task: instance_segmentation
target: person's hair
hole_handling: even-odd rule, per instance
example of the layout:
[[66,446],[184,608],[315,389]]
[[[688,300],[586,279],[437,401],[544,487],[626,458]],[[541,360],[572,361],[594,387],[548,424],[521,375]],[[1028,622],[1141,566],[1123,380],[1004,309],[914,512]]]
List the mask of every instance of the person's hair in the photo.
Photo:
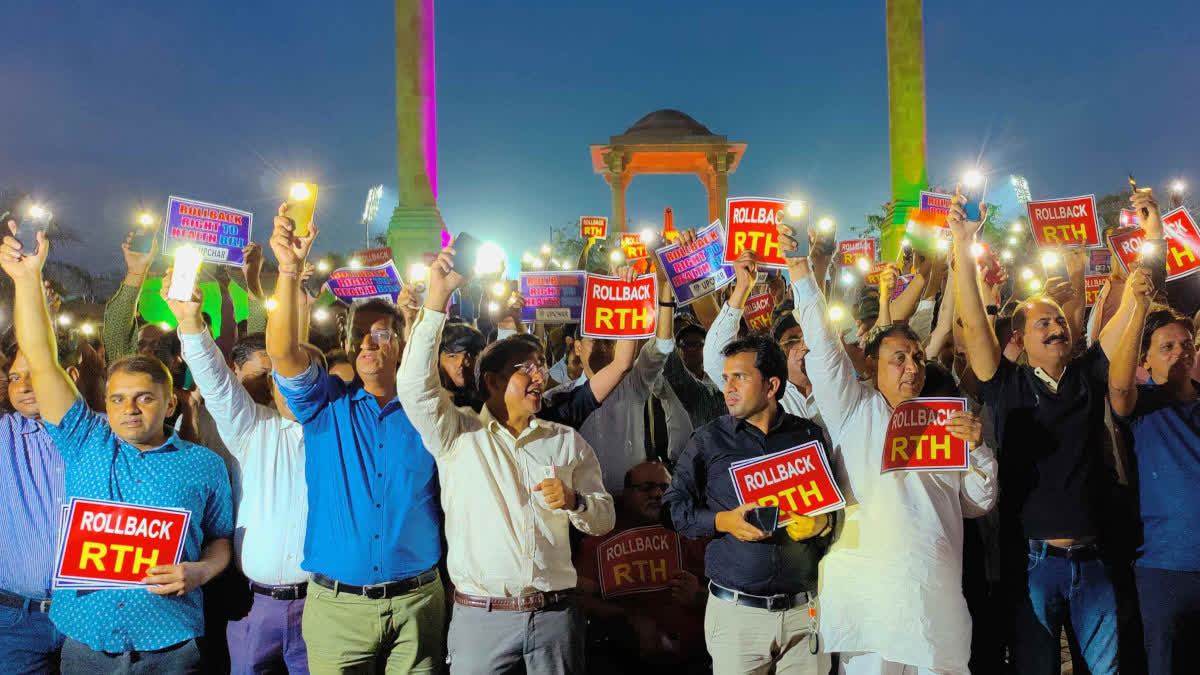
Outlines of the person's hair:
[[443,330],[439,352],[456,353],[466,353],[472,356],[479,354],[486,345],[484,337],[479,331],[465,322],[457,321],[452,323],[448,321]]
[[489,373],[499,373],[509,366],[519,362],[527,355],[540,353],[540,347],[522,335],[514,335],[492,343],[485,348],[475,364],[475,378],[477,385],[477,389],[484,398],[490,395],[485,382],[485,375]]
[[755,367],[762,375],[764,382],[773,377],[779,379],[779,385],[775,394],[776,401],[782,399],[788,380],[788,370],[786,357],[781,348],[775,340],[765,336],[752,335],[741,338],[730,343],[723,348],[721,353],[725,359],[741,353],[755,353]]
[[707,334],[703,327],[693,323],[688,323],[679,329],[675,336],[675,341],[682,341],[685,335],[692,333],[698,334],[701,338],[705,338]]
[[924,385],[920,395],[928,397],[953,397],[959,395],[959,388],[951,372],[935,360],[926,360],[925,365],[926,375]]
[[155,357],[139,354],[134,354],[117,360],[109,366],[107,374],[110,379],[115,373],[140,374],[148,375],[153,383],[165,385],[169,391],[173,389],[173,377],[167,366]]
[[1013,320],[1011,316],[1001,316],[996,319],[994,328],[999,345],[1002,351],[1011,340],[1014,333],[1013,324]]
[[[55,338],[58,364],[64,370],[79,365],[82,357],[82,345],[84,341],[76,331],[56,331]],[[6,373],[14,361],[19,350],[18,345],[15,340],[3,347],[3,355],[5,362],[4,368]]]
[[786,312],[778,317],[774,322],[771,333],[774,340],[777,342],[781,341],[784,334],[789,330],[799,325],[792,312]]
[[235,367],[240,368],[258,352],[267,350],[266,344],[265,333],[255,333],[240,337],[235,343],[231,351],[231,355],[232,361]]
[[1028,308],[1035,304],[1046,304],[1052,306],[1060,313],[1065,314],[1061,306],[1052,298],[1046,295],[1040,294],[1028,297],[1017,306],[1012,313],[1012,327],[1013,331],[1026,331],[1027,312]]
[[665,468],[667,466],[657,459],[655,460],[649,460],[636,464],[625,472],[623,482],[623,486],[625,489],[629,489],[633,487],[632,478],[633,469],[643,464],[649,464],[661,466]]
[[853,318],[858,321],[867,322],[876,320],[879,314],[880,308],[880,299],[873,297],[864,297],[853,307]]
[[888,337],[899,337],[911,340],[921,346],[921,340],[917,333],[905,323],[893,323],[888,325],[874,327],[867,335],[864,350],[865,356],[873,359],[878,358],[878,354],[884,339]]
[[[357,313],[365,312],[383,315],[389,317],[391,328],[398,338],[403,339],[405,324],[404,317],[392,303],[382,298],[375,298],[351,305],[347,321],[343,340],[348,340],[352,333]],[[356,350],[359,345],[353,345]]]
[[1160,304],[1155,304],[1150,307],[1145,320],[1139,355],[1139,360],[1144,360],[1148,354],[1153,334],[1159,329],[1176,322],[1187,331],[1189,338],[1194,338],[1195,329],[1192,321],[1168,305]]

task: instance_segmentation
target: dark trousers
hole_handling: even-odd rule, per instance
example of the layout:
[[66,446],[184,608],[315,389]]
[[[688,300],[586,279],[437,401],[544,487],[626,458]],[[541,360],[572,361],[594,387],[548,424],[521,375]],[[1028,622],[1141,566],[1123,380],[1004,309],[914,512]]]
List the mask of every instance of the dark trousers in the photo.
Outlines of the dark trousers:
[[555,606],[532,612],[492,611],[455,604],[447,640],[451,675],[491,675],[515,673],[536,673],[540,675],[585,675],[585,620],[574,598]]
[[28,605],[24,608],[0,607],[0,670],[6,673],[57,673],[59,669],[60,651],[64,638],[49,619],[48,615],[35,609],[31,610]]
[[153,675],[198,674],[207,672],[203,666],[200,649],[195,639],[190,640],[158,650],[111,653],[94,650],[82,643],[67,637],[62,649],[62,672],[66,675],[88,675],[108,673],[116,675]]
[[302,617],[305,600],[280,600],[256,593],[250,611],[244,618],[228,622],[226,630],[232,673],[236,675],[244,673],[282,673],[305,674],[309,672],[306,646],[302,637]]
[[1181,571],[1136,567],[1135,573],[1143,624],[1143,635],[1149,673],[1165,675],[1177,673],[1200,674],[1200,572]]

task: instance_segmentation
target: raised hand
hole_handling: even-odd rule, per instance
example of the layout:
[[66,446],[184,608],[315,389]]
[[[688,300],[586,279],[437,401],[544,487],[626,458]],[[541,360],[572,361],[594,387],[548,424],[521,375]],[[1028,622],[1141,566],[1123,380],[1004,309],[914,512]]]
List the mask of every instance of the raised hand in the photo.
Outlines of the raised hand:
[[205,327],[201,310],[202,304],[202,293],[198,286],[193,288],[191,299],[187,301],[183,301],[171,299],[168,296],[173,274],[173,269],[168,269],[161,286],[160,295],[179,323],[179,329],[181,333],[194,334],[204,331]]
[[288,208],[286,202],[281,204],[273,221],[273,231],[270,240],[270,245],[281,268],[289,268],[294,272],[298,273],[301,267],[301,263],[306,259],[318,231],[315,223],[311,223],[307,235],[303,237],[295,236],[295,222],[286,215]]
[[1123,292],[1132,299],[1139,310],[1144,310],[1149,307],[1156,291],[1151,278],[1146,269],[1138,266],[1129,275]]
[[261,268],[263,261],[263,253],[261,245],[255,242],[251,242],[242,249],[243,257],[243,261],[242,266],[244,270],[252,270]]
[[1138,222],[1146,234],[1146,239],[1164,239],[1164,232],[1159,208],[1150,188],[1143,188],[1133,193],[1130,198],[1132,206],[1137,215]]
[[898,277],[898,270],[894,263],[888,263],[881,269],[879,279],[880,302],[890,301],[892,291],[895,289]]
[[151,240],[151,248],[149,252],[141,252],[132,250],[132,240],[134,236],[134,232],[128,232],[121,246],[127,269],[127,277],[138,277],[144,280],[159,250],[158,236],[154,236]]
[[22,279],[33,279],[39,276],[47,256],[49,246],[44,234],[40,231],[36,233],[37,248],[33,255],[24,256],[22,243],[17,240],[18,227],[15,220],[10,219],[7,224],[8,232],[0,244],[0,267],[11,277],[15,280]]
[[429,285],[424,306],[429,309],[437,311],[443,311],[453,292],[465,284],[466,277],[454,269],[454,256],[456,252],[452,244],[442,250],[429,266]]

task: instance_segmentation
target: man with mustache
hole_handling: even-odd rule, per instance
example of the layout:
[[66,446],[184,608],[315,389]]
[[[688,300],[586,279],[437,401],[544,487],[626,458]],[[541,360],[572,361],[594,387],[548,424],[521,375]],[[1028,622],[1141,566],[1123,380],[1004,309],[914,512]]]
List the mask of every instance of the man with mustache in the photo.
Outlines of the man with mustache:
[[[1129,322],[1120,327],[1120,342],[1110,364],[1108,383],[1111,405],[1118,422],[1131,432],[1134,442],[1143,537],[1134,569],[1143,625],[1143,637],[1149,673],[1200,673],[1200,550],[1193,543],[1200,528],[1200,501],[1194,498],[1200,479],[1200,384],[1190,376],[1196,359],[1193,322],[1167,306],[1151,304],[1155,291],[1145,270],[1139,267],[1130,273],[1122,293],[1132,298],[1133,312]],[[1137,385],[1135,371],[1140,364],[1150,373],[1149,384]],[[1157,209],[1148,208],[1151,220],[1157,216]]]
[[[919,335],[903,324],[877,326],[869,334],[863,349],[873,385],[860,382],[811,272],[808,258],[788,258],[798,319],[809,351],[805,361],[817,404],[833,445],[829,458],[847,501],[844,524],[820,564],[821,634],[824,651],[839,652],[839,672],[851,675],[905,672],[967,673],[970,653],[971,620],[962,591],[963,518],[983,515],[997,499],[996,464],[992,451],[983,445],[980,417],[968,412],[953,412],[946,427],[951,435],[971,444],[967,471],[897,471],[881,474],[887,431],[895,406],[921,395],[925,379],[925,356]],[[777,225],[783,251],[797,248],[787,225]]]
[[[1118,604],[1111,570],[1105,559],[1105,526],[1115,515],[1106,510],[1115,486],[1114,477],[1103,461],[1105,397],[1108,387],[1109,355],[1115,353],[1120,327],[1131,322],[1133,301],[1128,295],[1100,336],[1100,341],[1072,360],[1074,339],[1068,318],[1058,303],[1042,295],[1025,299],[1012,316],[1012,330],[1020,334],[1029,365],[1019,365],[1004,358],[994,330],[989,324],[976,279],[977,265],[969,249],[981,224],[967,221],[963,197],[956,196],[947,221],[954,235],[956,292],[970,367],[981,384],[982,399],[991,410],[1004,462],[1001,532],[1006,582],[1011,588],[1014,660],[1018,673],[1058,673],[1060,664],[1059,637],[1063,624],[1069,621],[1091,673],[1116,673],[1118,665]],[[1162,240],[1162,231],[1155,207],[1145,225],[1148,240]],[[1153,206],[1143,199],[1136,206]]]
[[438,467],[449,551],[447,565],[454,588],[454,608],[447,641],[451,673],[584,673],[583,617],[574,597],[576,574],[571,559],[569,527],[597,536],[611,530],[615,519],[612,497],[603,489],[599,461],[579,433],[566,426],[538,419],[548,374],[543,353],[535,343],[516,335],[493,343],[479,356],[477,385],[485,403],[478,414],[465,407],[455,407],[448,392],[440,386],[436,354],[446,316],[442,311],[451,295],[467,278],[454,269],[452,247],[443,250],[430,266],[430,285],[423,309],[418,313],[397,376],[397,394]]

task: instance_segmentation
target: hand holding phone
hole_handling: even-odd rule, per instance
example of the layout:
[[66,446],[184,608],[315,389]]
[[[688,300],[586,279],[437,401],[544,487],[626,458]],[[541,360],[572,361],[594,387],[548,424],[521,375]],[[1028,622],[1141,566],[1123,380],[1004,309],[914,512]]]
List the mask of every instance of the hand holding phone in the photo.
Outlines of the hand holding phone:
[[[1140,192],[1136,181],[1131,171],[1128,178],[1131,188],[1131,192]],[[1141,215],[1144,219],[1149,217],[1149,213],[1148,209],[1144,207],[1140,209]]]
[[746,521],[764,533],[770,534],[777,528],[780,511],[779,506],[761,506],[750,510],[746,514]]
[[1070,278],[1063,251],[1059,250],[1045,251],[1041,254],[1041,259],[1045,274],[1045,279],[1060,278],[1066,280]]
[[303,237],[307,235],[309,225],[312,221],[314,214],[318,188],[315,184],[305,183],[295,183],[289,193],[287,216],[295,221],[293,233],[298,237]]
[[1165,290],[1167,270],[1167,248],[1165,240],[1143,240],[1139,249],[1138,266],[1147,271],[1156,293]]
[[474,276],[475,268],[482,242],[464,231],[456,237],[452,245],[455,250],[453,261],[454,271],[466,278]]
[[796,242],[797,246],[794,250],[783,250],[783,257],[788,258],[802,258],[810,256],[810,244],[808,228],[806,222],[801,224],[789,225],[792,231],[791,238]]

